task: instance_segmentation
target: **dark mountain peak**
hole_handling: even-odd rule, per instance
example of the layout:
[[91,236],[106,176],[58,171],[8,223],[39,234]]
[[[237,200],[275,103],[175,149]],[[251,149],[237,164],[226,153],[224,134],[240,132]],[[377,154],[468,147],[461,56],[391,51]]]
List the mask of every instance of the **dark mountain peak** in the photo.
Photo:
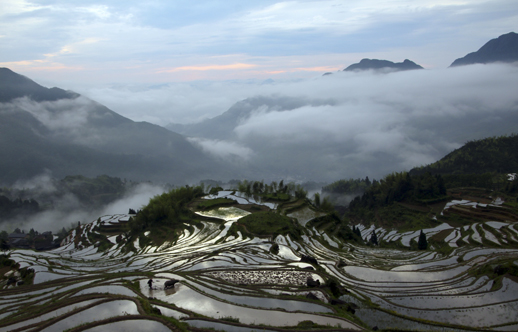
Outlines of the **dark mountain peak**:
[[399,71],[419,69],[423,69],[423,67],[407,59],[400,63],[396,63],[387,60],[371,59],[364,58],[358,63],[353,64],[347,67],[344,71],[374,70],[380,70],[387,69],[393,71]]
[[497,62],[502,62],[509,63],[518,61],[518,34],[514,32],[510,32],[489,41],[485,44],[477,51],[468,54],[462,58],[457,59],[449,66],[452,67],[479,63],[482,64]]
[[73,99],[79,96],[79,94],[54,87],[49,89],[38,84],[25,76],[18,74],[7,68],[0,68],[0,102],[8,102],[14,99],[22,97],[28,97],[33,100],[38,101],[53,101],[61,99]]

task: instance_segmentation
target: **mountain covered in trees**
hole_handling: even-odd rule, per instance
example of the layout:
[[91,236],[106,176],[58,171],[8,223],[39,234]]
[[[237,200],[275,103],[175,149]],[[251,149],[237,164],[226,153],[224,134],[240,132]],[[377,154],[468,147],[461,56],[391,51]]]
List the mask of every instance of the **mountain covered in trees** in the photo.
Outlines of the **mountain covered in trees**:
[[[451,200],[465,197],[476,198],[480,202],[489,202],[496,197],[504,197],[508,204],[517,201],[518,187],[518,176],[514,175],[518,169],[518,135],[493,137],[467,143],[438,161],[429,165],[413,169],[409,172],[392,173],[379,180],[359,179],[339,180],[322,188],[322,195],[329,197],[333,206],[343,204],[343,197],[347,197],[347,208],[339,211],[344,212],[344,217],[352,223],[373,224],[384,227],[414,228],[419,226],[424,227],[432,227],[440,221],[455,222],[462,220],[477,220],[481,215],[471,216],[472,211],[464,211],[460,217],[440,216],[435,215]],[[420,246],[425,246],[422,239]]]
[[429,172],[432,174],[458,174],[509,173],[514,173],[518,172],[518,135],[509,135],[511,136],[492,137],[468,142],[460,148],[453,151],[438,161],[429,165],[412,169],[409,173],[413,175],[422,174]]
[[159,126],[144,122],[135,122],[116,113],[104,106],[78,94],[57,88],[48,89],[6,68],[0,68],[0,151],[2,155],[0,162],[0,183],[11,184],[20,179],[26,179],[50,171],[54,177],[60,178],[72,174],[91,176],[106,174],[135,180],[170,181],[186,182],[190,179],[209,174],[219,174],[223,167],[219,167],[218,161],[205,154],[182,136]]
[[470,53],[463,57],[455,60],[450,67],[474,64],[482,64],[498,62],[502,62],[509,63],[518,61],[518,34],[514,32],[510,32],[489,41],[481,47],[478,51]]

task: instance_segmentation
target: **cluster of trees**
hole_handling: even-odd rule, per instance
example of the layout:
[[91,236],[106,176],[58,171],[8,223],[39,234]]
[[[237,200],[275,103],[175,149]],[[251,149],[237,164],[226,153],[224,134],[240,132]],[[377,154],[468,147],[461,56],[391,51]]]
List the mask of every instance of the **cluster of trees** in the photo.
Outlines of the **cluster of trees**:
[[350,203],[349,207],[350,211],[367,208],[372,209],[400,201],[407,200],[425,201],[443,198],[446,194],[446,189],[442,175],[431,175],[429,172],[422,175],[412,177],[408,172],[390,174],[380,181],[373,181],[371,185],[362,196],[358,196]]
[[372,184],[372,183],[368,177],[364,179],[351,179],[347,180],[343,179],[332,183],[326,186],[322,187],[322,192],[333,194],[354,195],[360,195],[368,189]]
[[75,196],[84,207],[97,207],[108,204],[123,197],[129,190],[135,187],[138,183],[115,177],[101,175],[94,178],[90,178],[80,175],[68,176],[60,180],[56,179],[49,179],[48,181],[36,183],[32,188],[14,188],[6,187],[0,188],[0,197],[4,196],[12,201],[16,200],[29,201],[29,202],[36,201],[39,205],[40,209],[52,208],[61,198],[71,194]]
[[322,200],[321,197],[322,196],[318,193],[315,193],[314,195],[313,202],[316,207],[324,211],[328,212],[332,212],[334,211],[334,207],[329,198],[330,197],[325,196]]
[[[417,246],[418,250],[425,250],[428,248],[428,244],[426,234],[421,230],[418,240]],[[379,245],[378,238],[376,232],[373,230],[369,239],[369,243],[370,243],[377,246]],[[361,234],[360,229],[353,225],[352,232],[359,237],[359,239],[363,240],[361,236]]]
[[278,184],[276,181],[272,181],[269,185],[264,183],[264,181],[249,181],[245,180],[241,181],[237,184],[237,189],[245,194],[250,195],[268,196],[272,197],[284,195],[285,197],[293,194],[296,198],[306,198],[307,192],[302,185],[291,182],[285,184],[283,179]]
[[513,180],[508,180],[506,185],[504,189],[507,193],[511,193],[514,194],[518,193],[518,175],[515,174]]
[[352,232],[357,235],[360,239],[362,239],[361,232],[355,225],[353,225]]
[[437,162],[427,166],[414,169],[410,171],[412,175],[417,175],[429,172],[433,174],[472,174],[495,173],[514,173],[518,168],[518,154],[515,153],[518,151],[518,135],[512,135],[509,136],[493,137],[475,141],[470,141],[460,148],[452,152]]
[[136,184],[117,177],[111,177],[107,175],[101,175],[94,178],[89,178],[79,175],[68,176],[56,183],[57,190],[60,192],[66,192],[74,194],[84,206],[100,206],[108,204],[123,197],[126,192]]
[[[14,219],[20,217],[24,218],[43,211],[54,209],[58,209],[64,211],[69,211],[80,208],[91,209],[89,208],[98,209],[113,202],[122,197],[137,184],[133,182],[114,177],[103,175],[93,178],[89,178],[78,175],[76,176],[68,176],[60,180],[54,179],[39,183],[30,188],[16,188],[4,187],[0,188],[0,222],[5,220]],[[78,199],[71,200],[70,195]]]
[[201,186],[192,187],[186,186],[173,189],[166,193],[153,197],[145,207],[141,210],[135,216],[131,218],[128,224],[130,234],[138,234],[149,227],[154,226],[166,225],[172,227],[176,227],[181,225],[185,222],[184,218],[191,213],[187,206],[193,199],[201,197],[206,194]]
[[4,195],[0,195],[0,219],[8,219],[14,217],[18,215],[28,215],[39,212],[40,208],[39,204],[36,200],[32,199],[25,199],[17,198],[12,200]]

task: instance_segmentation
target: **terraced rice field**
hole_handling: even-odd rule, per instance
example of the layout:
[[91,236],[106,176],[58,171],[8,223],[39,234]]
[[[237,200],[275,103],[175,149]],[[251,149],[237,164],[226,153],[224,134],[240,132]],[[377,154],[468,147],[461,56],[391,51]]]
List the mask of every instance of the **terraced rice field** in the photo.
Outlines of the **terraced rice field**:
[[[129,215],[104,216],[89,224],[81,225],[80,232],[73,231],[60,248],[46,252],[15,250],[10,255],[22,267],[34,269],[34,285],[8,286],[3,281],[0,302],[0,331],[103,331],[107,330],[174,331],[195,328],[211,328],[228,331],[279,330],[295,326],[297,330],[322,329],[360,331],[374,328],[433,331],[462,331],[471,330],[512,331],[518,328],[518,284],[516,278],[504,274],[493,280],[478,271],[485,266],[493,267],[504,261],[518,263],[518,250],[508,247],[518,239],[518,231],[513,221],[484,221],[465,227],[453,227],[445,224],[423,231],[431,236],[445,230],[452,231],[443,240],[454,249],[447,256],[431,250],[383,249],[346,243],[331,235],[312,229],[298,241],[280,234],[275,239],[226,235],[230,225],[248,212],[234,208],[219,208],[202,214],[223,220],[222,225],[202,220],[203,227],[186,228],[177,241],[159,246],[140,246],[135,242],[136,252],[125,252],[114,236],[107,237],[114,245],[103,253],[83,235],[107,227],[116,228],[128,221]],[[420,233],[360,227],[364,238],[376,231],[380,240],[399,241],[404,247]],[[342,291],[339,302],[332,298],[328,287],[307,288],[308,276],[324,285],[332,277],[339,281]],[[172,289],[164,289],[164,282],[171,279],[179,280]],[[300,260],[304,255],[315,258],[319,264]],[[299,213],[305,225],[309,211]],[[275,242],[280,251],[274,255],[270,249]],[[153,276],[154,286],[151,290],[146,283]],[[468,201],[445,207],[445,211],[457,205],[467,205]]]

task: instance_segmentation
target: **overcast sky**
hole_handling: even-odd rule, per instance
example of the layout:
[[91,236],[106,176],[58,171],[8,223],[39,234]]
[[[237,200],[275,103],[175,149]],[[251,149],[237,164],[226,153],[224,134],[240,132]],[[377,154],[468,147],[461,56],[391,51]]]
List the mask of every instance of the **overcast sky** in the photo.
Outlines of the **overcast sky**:
[[397,62],[410,59],[426,68],[444,68],[457,58],[476,50],[489,40],[505,33],[518,30],[518,5],[516,0],[387,0],[251,1],[234,0],[168,1],[109,1],[1,0],[0,5],[0,66],[8,67],[37,81],[77,89],[78,84],[101,85],[120,83],[149,84],[201,80],[270,79],[279,80],[315,77],[327,71],[339,70],[365,57],[386,59]]

